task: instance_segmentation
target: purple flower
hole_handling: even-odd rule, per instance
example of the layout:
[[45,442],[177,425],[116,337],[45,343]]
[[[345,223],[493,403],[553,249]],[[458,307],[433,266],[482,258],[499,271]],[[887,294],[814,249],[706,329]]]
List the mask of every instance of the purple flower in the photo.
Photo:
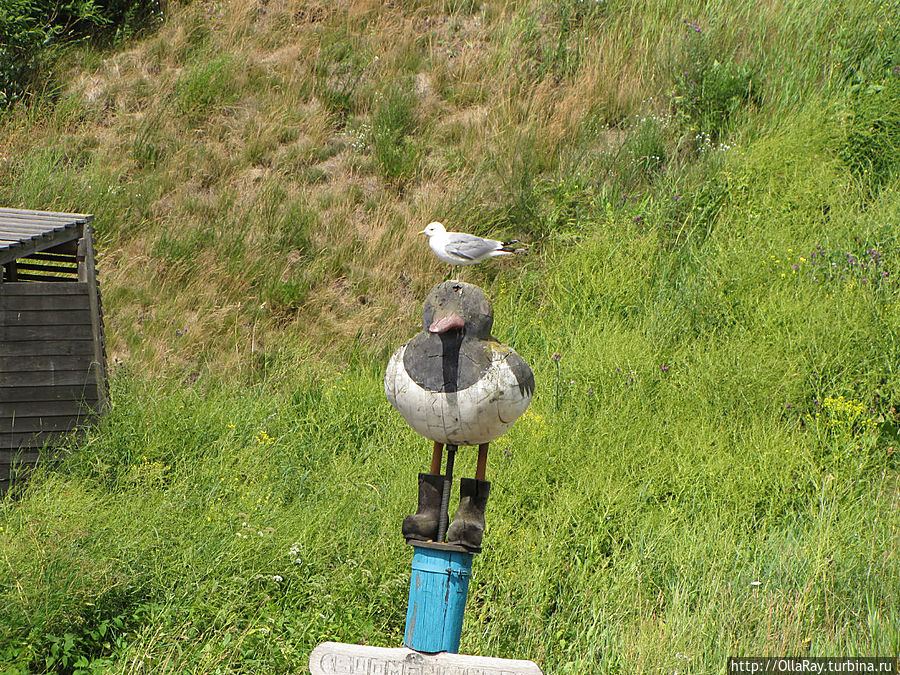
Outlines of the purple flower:
[[552,359],[554,362],[558,362],[560,360],[561,356],[561,354],[559,353],[555,353],[552,355]]
[[661,371],[665,372],[669,370],[669,366],[667,365],[661,365],[660,368]]
[[790,408],[792,408],[792,405],[790,403],[786,403],[785,406],[785,407],[789,409]]
[[675,196],[674,197],[674,201],[676,201],[680,199],[681,197],[681,195],[677,195]]

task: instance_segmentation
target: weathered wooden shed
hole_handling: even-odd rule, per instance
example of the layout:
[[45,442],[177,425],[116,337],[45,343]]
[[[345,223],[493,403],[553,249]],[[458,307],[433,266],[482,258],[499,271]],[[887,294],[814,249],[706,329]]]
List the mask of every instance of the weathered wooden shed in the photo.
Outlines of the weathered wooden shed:
[[97,278],[91,229],[92,215],[0,208],[0,425],[0,494],[6,491],[14,480],[38,460],[40,451],[47,443],[82,427],[104,411],[108,403],[107,374],[101,300]]

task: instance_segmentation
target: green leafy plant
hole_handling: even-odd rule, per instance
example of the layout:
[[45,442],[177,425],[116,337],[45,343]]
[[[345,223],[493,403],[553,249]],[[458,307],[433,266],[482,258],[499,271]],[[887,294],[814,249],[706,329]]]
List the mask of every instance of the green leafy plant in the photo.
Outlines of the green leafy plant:
[[45,79],[48,70],[63,48],[75,42],[86,39],[106,40],[130,36],[140,28],[162,20],[162,0],[140,1],[136,0],[6,0],[0,4],[0,107],[10,104],[36,91],[46,90],[54,85]]
[[418,124],[417,99],[413,92],[401,86],[396,86],[391,88],[379,98],[372,116],[371,129],[371,144],[373,156],[382,175],[389,180],[400,181],[409,180],[417,173],[422,155],[421,142],[411,136]]
[[674,112],[699,134],[706,134],[713,143],[720,142],[728,132],[737,113],[745,107],[759,104],[761,100],[760,77],[752,63],[739,63],[732,58],[718,53],[717,43],[695,22],[685,20],[685,33],[683,37],[682,53],[674,65],[672,103]]
[[900,174],[900,67],[896,67],[878,82],[860,82],[849,88],[849,109],[846,114],[843,138],[839,140],[837,154],[853,175],[869,194],[873,194],[894,177]]

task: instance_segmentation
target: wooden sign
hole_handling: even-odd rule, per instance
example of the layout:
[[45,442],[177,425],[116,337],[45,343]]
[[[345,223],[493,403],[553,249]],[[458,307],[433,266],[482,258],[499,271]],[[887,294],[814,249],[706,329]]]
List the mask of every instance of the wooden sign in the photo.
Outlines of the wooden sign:
[[421,653],[407,648],[386,648],[328,642],[317,646],[310,655],[309,666],[311,675],[543,675],[540,669],[533,661],[492,658],[454,654],[443,652],[434,655]]

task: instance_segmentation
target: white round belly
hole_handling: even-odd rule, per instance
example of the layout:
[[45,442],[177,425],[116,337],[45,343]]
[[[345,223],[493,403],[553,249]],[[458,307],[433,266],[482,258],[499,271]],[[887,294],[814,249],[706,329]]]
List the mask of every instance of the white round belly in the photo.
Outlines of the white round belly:
[[390,359],[385,376],[385,393],[390,402],[417,433],[439,443],[455,445],[476,445],[489,442],[504,434],[527,408],[531,399],[531,393],[520,386],[515,375],[506,362],[506,353],[498,350],[492,351],[492,361],[482,377],[468,388],[449,393],[426,390],[411,378],[404,367],[403,358],[406,347],[404,344]]

